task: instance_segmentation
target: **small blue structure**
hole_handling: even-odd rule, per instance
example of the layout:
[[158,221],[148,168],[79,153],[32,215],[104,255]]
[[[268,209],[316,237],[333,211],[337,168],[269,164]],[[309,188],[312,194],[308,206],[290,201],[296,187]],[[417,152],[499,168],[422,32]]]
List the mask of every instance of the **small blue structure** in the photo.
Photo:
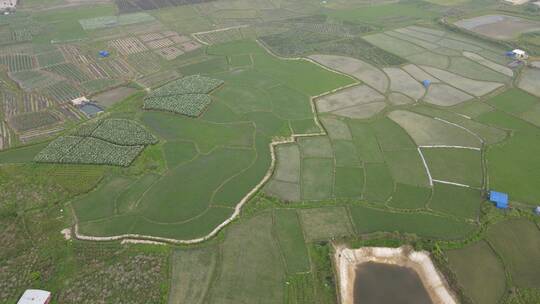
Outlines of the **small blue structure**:
[[107,57],[111,54],[109,52],[105,50],[101,50],[100,52],[99,50],[99,56],[103,58]]
[[508,51],[504,54],[508,57],[512,57],[512,59],[515,55],[513,51]]
[[536,206],[538,207],[535,207],[534,212],[536,215],[540,215],[540,206]]
[[432,81],[425,79],[427,80],[423,80],[422,83],[425,88],[428,88],[430,86],[431,82]]
[[94,103],[86,103],[80,107],[79,110],[81,110],[86,116],[90,118],[95,116],[103,112],[105,110],[98,105]]
[[489,200],[494,203],[497,208],[502,209],[506,209],[509,207],[508,202],[509,197],[507,193],[505,193],[494,191],[490,191],[489,194]]

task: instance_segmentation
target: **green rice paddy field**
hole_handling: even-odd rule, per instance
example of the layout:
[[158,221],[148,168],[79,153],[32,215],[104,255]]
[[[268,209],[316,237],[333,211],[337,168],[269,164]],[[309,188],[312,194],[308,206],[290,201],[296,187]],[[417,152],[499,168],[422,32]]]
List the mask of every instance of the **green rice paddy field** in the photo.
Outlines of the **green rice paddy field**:
[[[54,303],[242,303],[339,304],[336,273],[332,258],[335,245],[362,246],[408,245],[430,252],[462,304],[524,304],[540,302],[539,259],[540,218],[531,211],[540,203],[540,99],[531,83],[519,69],[510,69],[504,55],[507,45],[459,31],[439,20],[444,15],[459,19],[465,11],[474,14],[503,9],[501,5],[479,0],[378,3],[346,0],[328,1],[213,1],[146,10],[141,6],[148,1],[116,1],[108,4],[71,6],[62,0],[55,0],[51,9],[43,10],[44,2],[26,0],[15,14],[0,18],[0,244],[0,303],[13,303],[27,287],[52,290]],[[106,112],[90,118],[66,101],[83,95],[91,98],[103,92],[108,98]],[[487,201],[487,190],[508,192],[511,209],[500,211]],[[87,138],[126,149],[101,149],[77,141],[58,148],[65,138]],[[106,93],[119,86],[134,92],[121,97]],[[126,159],[130,162],[100,162],[95,159]],[[54,150],[56,159],[37,163]],[[109,57],[99,58],[98,50],[110,50]],[[515,6],[512,14],[521,14],[526,9]],[[66,240],[61,232],[71,231],[71,240]],[[421,84],[426,78],[433,82],[428,87]],[[129,244],[131,238],[144,244]]]

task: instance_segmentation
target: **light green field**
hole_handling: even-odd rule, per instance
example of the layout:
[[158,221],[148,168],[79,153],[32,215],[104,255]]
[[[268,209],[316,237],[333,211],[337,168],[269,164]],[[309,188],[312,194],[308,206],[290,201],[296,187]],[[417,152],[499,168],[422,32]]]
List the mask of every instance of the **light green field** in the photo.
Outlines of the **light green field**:
[[392,178],[391,173],[387,165],[383,163],[366,163],[365,166],[365,193],[364,198],[369,201],[381,202],[385,202],[389,198],[392,193],[394,189],[394,182]]
[[480,191],[475,189],[458,186],[439,183],[435,183],[432,197],[429,206],[433,210],[438,211],[453,215],[460,218],[477,219],[482,199]]
[[539,129],[523,121],[499,111],[495,111],[480,115],[477,120],[483,123],[506,129],[513,131],[513,136],[501,143],[488,147],[486,155],[488,166],[489,183],[488,188],[508,192],[511,200],[515,200],[530,204],[535,204],[540,198],[540,189],[534,185],[531,181],[540,180],[540,145],[538,139],[540,135]]
[[423,148],[422,152],[426,161],[430,172],[433,179],[463,184],[475,187],[480,187],[482,184],[482,179],[483,175],[482,170],[482,158],[481,151],[468,149],[450,148]]
[[288,274],[307,272],[310,270],[310,264],[302,230],[297,212],[292,209],[276,209],[274,212],[274,229],[279,246],[284,258]]
[[540,262],[536,258],[540,253],[540,230],[536,224],[525,219],[515,219],[499,223],[490,228],[488,232],[488,240],[492,245],[495,251],[499,253],[505,266],[510,273],[514,284],[520,287],[536,288],[540,288],[540,279],[538,276],[540,269]]
[[461,239],[473,231],[476,227],[467,223],[424,213],[399,213],[360,206],[351,206],[350,209],[352,219],[358,233],[391,232],[411,233],[422,237],[440,239]]
[[209,292],[208,299],[211,303],[237,303],[242,302],[268,304],[279,302],[283,299],[285,268],[275,241],[272,235],[272,215],[267,212],[236,225],[229,230],[225,237],[225,241],[222,246],[221,266]]
[[349,221],[348,212],[344,207],[327,207],[325,208],[321,208],[303,209],[299,211],[300,218],[306,239],[308,241],[324,240],[338,237],[347,236],[353,234],[353,228]]
[[172,253],[171,262],[172,266],[171,273],[171,279],[169,295],[167,303],[172,304],[191,303],[198,304],[203,303],[204,297],[209,287],[213,273],[217,265],[217,252],[215,246],[192,249],[182,249],[176,250]]
[[396,183],[396,189],[392,196],[391,200],[389,201],[388,205],[394,208],[405,209],[416,209],[425,208],[431,195],[431,189],[427,188],[428,187],[413,186],[406,184]]
[[460,249],[446,251],[451,269],[455,272],[461,287],[465,290],[466,294],[474,300],[474,303],[483,304],[497,303],[504,294],[506,287],[504,268],[500,261],[486,242],[482,241]]

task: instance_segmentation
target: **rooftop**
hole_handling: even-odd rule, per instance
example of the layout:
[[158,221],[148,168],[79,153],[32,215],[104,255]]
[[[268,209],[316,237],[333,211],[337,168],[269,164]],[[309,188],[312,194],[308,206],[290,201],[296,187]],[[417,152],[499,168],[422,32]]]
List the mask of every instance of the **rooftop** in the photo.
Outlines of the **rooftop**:
[[0,10],[2,10],[11,8],[15,8],[17,4],[18,0],[0,0]]
[[23,294],[17,303],[18,304],[44,304],[48,303],[49,299],[50,299],[51,293],[47,291],[35,289],[27,289]]

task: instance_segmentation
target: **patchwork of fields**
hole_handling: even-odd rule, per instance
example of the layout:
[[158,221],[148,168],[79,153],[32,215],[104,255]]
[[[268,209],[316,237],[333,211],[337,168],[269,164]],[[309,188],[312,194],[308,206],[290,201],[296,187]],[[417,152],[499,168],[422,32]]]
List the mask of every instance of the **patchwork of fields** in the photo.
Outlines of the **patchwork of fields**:
[[[462,303],[519,304],[539,302],[539,218],[531,211],[540,201],[540,89],[540,68],[513,62],[505,56],[508,46],[520,44],[534,57],[534,32],[516,36],[504,31],[504,43],[474,35],[451,24],[463,19],[469,30],[490,36],[491,28],[468,24],[488,7],[498,13],[503,5],[457,0],[410,1],[406,2],[225,0],[217,1],[135,0],[99,1],[93,5],[56,0],[44,5],[41,1],[27,0],[16,13],[0,18],[0,213],[0,253],[0,302],[13,302],[27,286],[51,290],[57,303],[251,303],[338,304],[332,257],[335,245],[360,246],[399,246],[404,244],[429,252]],[[84,95],[105,109],[104,113],[89,118],[69,101]],[[510,210],[498,210],[485,200],[488,189],[510,193]],[[503,9],[527,16],[522,26],[538,23],[534,14],[519,6]]]

